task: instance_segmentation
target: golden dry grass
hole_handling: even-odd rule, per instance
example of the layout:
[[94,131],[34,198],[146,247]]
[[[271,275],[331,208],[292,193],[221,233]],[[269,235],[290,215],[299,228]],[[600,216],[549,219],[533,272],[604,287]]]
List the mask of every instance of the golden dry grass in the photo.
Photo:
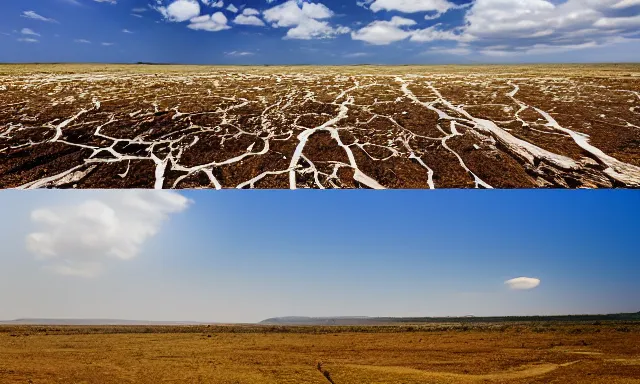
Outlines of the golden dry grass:
[[0,383],[7,383],[230,383],[329,383],[323,372],[336,384],[359,383],[403,383],[407,384],[442,383],[640,383],[640,325],[556,325],[544,327],[530,325],[454,327],[447,326],[417,327],[412,332],[405,327],[300,327],[296,328],[250,327],[0,327]]

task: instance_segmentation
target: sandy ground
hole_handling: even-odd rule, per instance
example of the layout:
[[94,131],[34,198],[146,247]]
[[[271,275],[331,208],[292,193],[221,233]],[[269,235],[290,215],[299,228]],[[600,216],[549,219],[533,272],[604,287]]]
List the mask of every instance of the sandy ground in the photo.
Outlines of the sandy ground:
[[0,383],[149,383],[171,382],[190,383],[403,383],[407,384],[442,383],[640,383],[640,329],[638,325],[546,325],[466,327],[448,328],[441,326],[428,329],[400,327],[305,327],[301,328],[269,327],[0,327]]

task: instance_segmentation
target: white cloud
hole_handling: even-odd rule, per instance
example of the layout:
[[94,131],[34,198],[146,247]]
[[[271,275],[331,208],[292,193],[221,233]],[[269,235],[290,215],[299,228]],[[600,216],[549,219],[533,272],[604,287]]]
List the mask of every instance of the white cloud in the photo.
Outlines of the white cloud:
[[233,13],[237,13],[238,12],[238,8],[234,5],[233,4],[229,4],[226,9],[228,11]]
[[133,32],[127,29],[123,29],[122,32],[125,33],[129,34],[133,34]]
[[200,30],[212,32],[215,32],[231,28],[227,24],[228,20],[225,15],[221,12],[217,12],[212,15],[205,15],[196,17],[191,19],[188,28],[195,30]]
[[58,22],[54,19],[45,17],[40,15],[33,11],[29,10],[30,11],[24,11],[21,15],[21,17],[47,22],[52,22],[56,23]]
[[375,12],[383,10],[390,11],[397,11],[405,13],[427,12],[434,11],[439,13],[443,13],[455,6],[455,5],[446,0],[375,0],[370,5],[370,9]]
[[143,13],[147,11],[149,9],[141,7],[139,8],[133,8],[131,11],[134,13]]
[[198,0],[175,0],[167,6],[157,6],[155,9],[161,13],[166,20],[173,22],[183,22],[194,18],[200,15],[200,5]]
[[52,271],[60,274],[92,277],[99,274],[107,260],[129,260],[138,256],[145,242],[159,232],[161,225],[172,214],[184,211],[190,204],[189,200],[177,193],[164,191],[143,191],[128,190],[115,193],[105,193],[99,198],[63,207],[49,207],[32,211],[31,221],[40,228],[26,237],[26,247],[32,253]]
[[38,43],[39,41],[37,39],[31,38],[18,38],[17,41],[27,43]]
[[290,28],[287,32],[285,39],[298,39],[331,38],[337,35],[351,32],[348,27],[339,26],[333,27],[325,19],[331,18],[334,14],[331,10],[321,3],[317,3],[299,2],[295,0],[290,0],[282,4],[278,5],[263,12],[264,19],[268,22],[275,28],[281,27]]
[[109,42],[102,42],[101,45],[104,46],[111,46],[115,45],[115,43]]
[[397,16],[395,16],[389,21],[377,20],[362,28],[351,33],[352,40],[361,40],[374,45],[387,45],[394,42],[406,39],[412,35],[413,31],[409,31],[405,27],[416,25],[417,23],[413,20]]
[[242,12],[243,15],[248,16],[256,16],[260,14],[261,13],[257,10],[253,8],[245,8]]
[[465,17],[466,24],[463,32],[467,41],[472,41],[477,48],[492,51],[487,46],[498,45],[506,45],[504,51],[514,52],[532,50],[541,45],[551,47],[558,51],[576,49],[573,47],[589,45],[600,46],[614,43],[621,38],[634,37],[640,27],[640,10],[629,7],[640,5],[640,0],[567,0],[561,3],[548,0],[475,0]]
[[243,56],[251,56],[255,54],[253,52],[243,51],[232,51],[230,52],[225,52],[225,55],[228,56],[242,57]]
[[510,289],[517,290],[528,290],[533,289],[539,286],[541,281],[537,278],[521,277],[511,279],[504,282]]
[[220,0],[221,1],[209,0],[201,0],[203,4],[208,6],[216,8],[220,8],[224,7],[224,1]]
[[117,0],[92,0],[99,3],[108,3],[113,5],[117,4]]
[[91,42],[91,41],[84,39],[75,39],[74,42],[77,43],[86,44],[90,44]]
[[28,28],[24,28],[21,30],[21,34],[26,35],[39,36],[41,35]]
[[251,15],[247,16],[247,15],[242,14],[237,16],[236,16],[233,21],[236,24],[244,25],[263,26],[265,25],[263,21],[256,16]]

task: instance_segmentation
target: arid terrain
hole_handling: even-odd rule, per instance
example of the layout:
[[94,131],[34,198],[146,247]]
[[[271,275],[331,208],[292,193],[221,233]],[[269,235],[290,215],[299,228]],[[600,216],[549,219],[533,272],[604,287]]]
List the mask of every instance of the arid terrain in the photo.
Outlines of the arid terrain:
[[120,66],[94,65],[1,65],[0,70],[0,188],[427,188],[640,188],[640,65],[457,66],[395,67],[193,67],[142,65]]
[[435,383],[600,383],[605,384],[640,383],[640,325],[636,323],[593,322],[580,324],[540,323],[536,324],[446,324],[352,327],[205,326],[0,326],[0,383],[7,383],[247,383],[313,383],[317,384],[394,383],[416,384]]

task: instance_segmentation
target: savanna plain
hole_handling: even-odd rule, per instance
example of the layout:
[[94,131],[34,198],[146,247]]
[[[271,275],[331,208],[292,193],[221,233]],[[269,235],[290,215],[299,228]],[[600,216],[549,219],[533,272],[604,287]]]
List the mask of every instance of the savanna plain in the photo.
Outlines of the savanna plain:
[[323,188],[640,188],[640,65],[421,66],[281,67],[216,67],[157,65],[4,65],[0,66],[0,188]]
[[616,322],[548,323],[416,324],[365,326],[261,326],[257,325],[123,326],[0,326],[0,382],[5,383],[244,383],[398,383],[413,384],[436,383],[640,383],[640,324]]

